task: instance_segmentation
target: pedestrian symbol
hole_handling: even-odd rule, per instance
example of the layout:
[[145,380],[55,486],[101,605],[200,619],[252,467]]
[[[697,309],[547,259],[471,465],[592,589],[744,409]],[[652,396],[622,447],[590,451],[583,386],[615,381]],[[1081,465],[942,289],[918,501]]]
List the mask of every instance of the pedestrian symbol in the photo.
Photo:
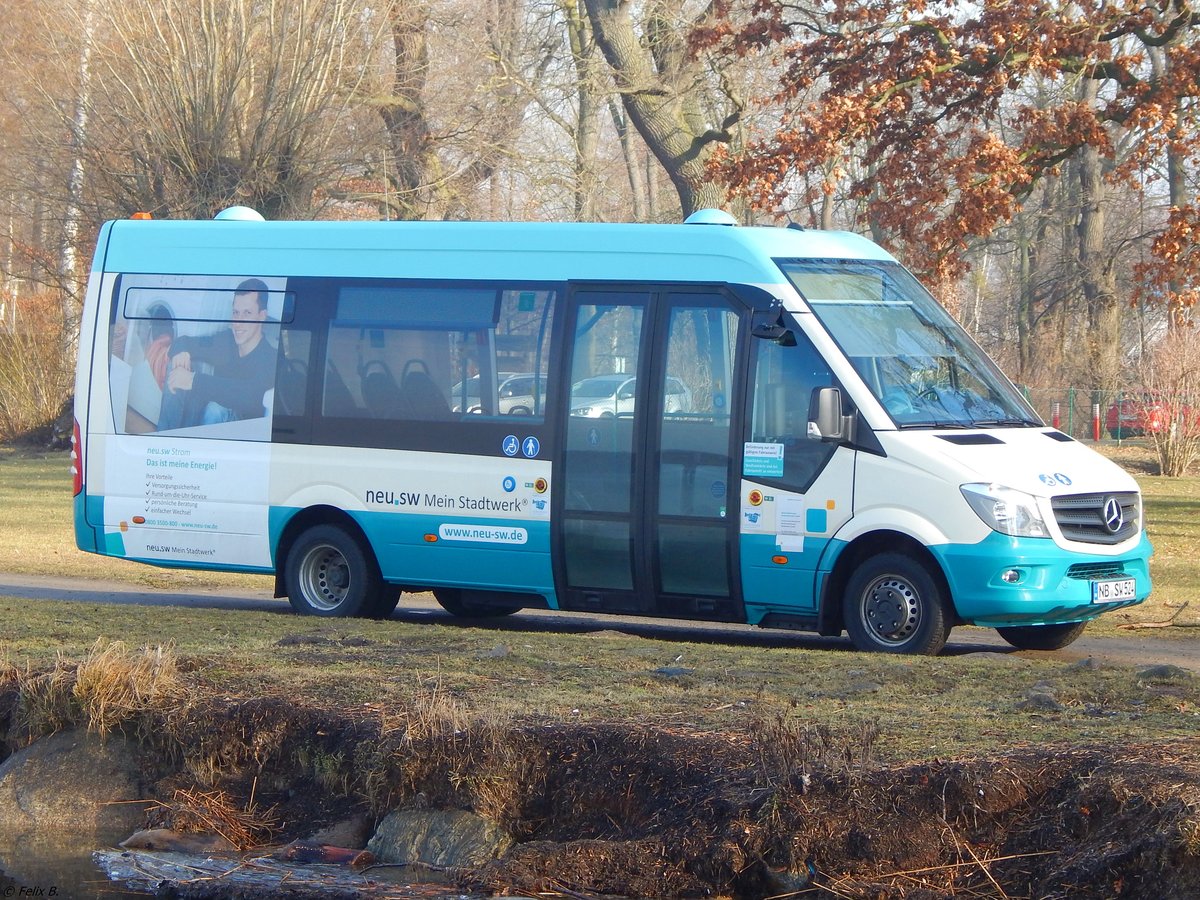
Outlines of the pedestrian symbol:
[[529,436],[524,441],[522,447],[523,452],[526,457],[531,458],[537,457],[540,451],[540,443],[535,437]]

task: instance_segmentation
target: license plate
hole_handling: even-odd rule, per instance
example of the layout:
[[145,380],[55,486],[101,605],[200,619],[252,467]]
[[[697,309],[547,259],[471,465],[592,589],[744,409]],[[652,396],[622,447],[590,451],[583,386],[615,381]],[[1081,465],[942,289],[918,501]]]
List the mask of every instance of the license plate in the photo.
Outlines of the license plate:
[[1092,581],[1092,603],[1103,603],[1135,599],[1135,580],[1130,578],[1118,580]]

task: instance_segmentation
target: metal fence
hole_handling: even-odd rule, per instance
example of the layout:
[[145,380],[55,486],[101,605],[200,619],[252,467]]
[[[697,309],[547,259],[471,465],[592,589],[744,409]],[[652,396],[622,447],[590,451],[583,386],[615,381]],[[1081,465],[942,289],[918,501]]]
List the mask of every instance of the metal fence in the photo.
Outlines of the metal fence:
[[[1170,414],[1164,410],[1179,408],[1179,404],[1147,392],[1133,390],[1099,391],[1075,387],[1053,388],[1037,388],[1018,385],[1026,399],[1046,422],[1080,440],[1116,441],[1139,437],[1163,427]],[[1198,408],[1185,400],[1182,407]]]

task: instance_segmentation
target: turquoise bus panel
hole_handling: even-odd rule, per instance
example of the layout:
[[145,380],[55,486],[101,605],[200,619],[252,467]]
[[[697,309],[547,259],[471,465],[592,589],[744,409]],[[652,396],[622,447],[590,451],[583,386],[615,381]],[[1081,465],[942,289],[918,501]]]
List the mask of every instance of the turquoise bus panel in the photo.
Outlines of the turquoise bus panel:
[[[464,517],[413,515],[384,512],[348,511],[348,515],[359,525],[374,550],[385,580],[403,584],[536,593],[545,597],[552,608],[557,608],[550,552],[550,522],[531,520],[470,519]],[[290,508],[272,508],[270,518],[271,546],[276,547],[289,520],[301,510]],[[522,533],[522,543],[511,542],[515,533]],[[427,540],[427,536],[438,536],[436,541]]]
[[[1153,549],[1144,531],[1135,550],[1120,557],[1091,555],[1060,549],[1050,539],[1014,538],[994,532],[975,545],[948,544],[930,547],[947,577],[958,615],[968,623],[990,627],[1048,624],[1086,620],[1116,609],[1143,602],[1152,590],[1148,562]],[[1094,577],[1135,579],[1135,599],[1111,603],[1093,603],[1090,580]],[[1019,583],[1007,583],[1000,576],[1012,568],[1022,573]]]
[[[790,615],[814,615],[817,609],[818,570],[823,561],[830,566],[837,555],[832,545],[844,546],[844,542],[806,536],[803,550],[781,550],[774,535],[743,534],[739,537],[743,595],[748,621],[753,625],[770,613]],[[788,558],[785,565],[773,561],[779,556]]]
[[[95,553],[100,551],[97,545],[96,530],[87,523],[91,520],[86,511],[93,506],[102,507],[102,498],[97,498],[87,495],[86,491],[77,495],[73,499],[73,520],[75,540],[77,548],[83,551]],[[98,508],[96,512],[103,512]]]
[[892,260],[891,256],[867,239],[848,232],[798,231],[794,229],[684,225],[451,222],[353,222],[114,221],[105,269],[116,272],[169,272],[177,274],[382,277],[401,278],[465,278],[562,281],[573,280],[671,281],[764,284],[785,283],[774,257],[803,257]]

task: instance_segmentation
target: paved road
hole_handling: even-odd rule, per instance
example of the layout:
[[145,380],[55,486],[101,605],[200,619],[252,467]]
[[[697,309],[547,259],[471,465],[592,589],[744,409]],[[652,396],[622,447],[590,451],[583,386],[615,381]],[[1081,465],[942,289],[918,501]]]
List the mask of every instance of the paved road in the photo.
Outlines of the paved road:
[[[500,632],[585,633],[608,629],[661,640],[822,649],[843,653],[853,649],[847,640],[739,625],[681,623],[673,620],[528,610],[513,617],[487,621],[487,627]],[[197,589],[192,591],[160,591],[117,582],[43,576],[25,576],[0,572],[0,596],[43,599],[238,610],[254,610],[294,615],[286,600],[273,599],[268,590]],[[1200,672],[1200,636],[1179,638],[1136,632],[1114,637],[1091,637],[1087,633],[1066,649],[1051,652],[1015,651],[990,629],[966,627],[954,629],[944,654],[1001,653],[1032,659],[1080,660],[1089,656],[1111,664],[1137,666],[1168,663]],[[479,626],[479,620],[459,619],[444,612],[430,594],[406,594],[392,619],[451,627]]]

